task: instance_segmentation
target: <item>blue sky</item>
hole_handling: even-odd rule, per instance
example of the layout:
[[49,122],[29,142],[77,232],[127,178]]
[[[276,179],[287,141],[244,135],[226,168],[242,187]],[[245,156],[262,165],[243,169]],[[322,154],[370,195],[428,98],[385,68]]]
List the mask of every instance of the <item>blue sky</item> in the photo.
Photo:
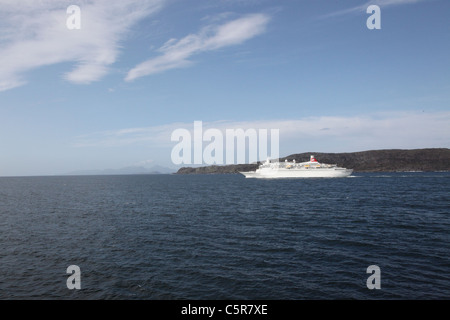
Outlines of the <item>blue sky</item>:
[[[159,165],[176,168],[171,161],[171,150],[177,144],[169,139],[176,128],[192,130],[194,121],[203,121],[204,127],[221,129],[233,128],[280,129],[280,156],[303,152],[346,152],[394,148],[398,149],[450,147],[450,24],[448,18],[450,2],[445,0],[314,1],[310,0],[132,0],[114,1],[0,0],[0,170],[0,176],[61,174],[79,170],[117,169],[122,167]],[[381,8],[381,30],[369,30],[365,23],[370,16],[365,9],[373,3]],[[66,25],[68,5],[76,5],[80,7],[81,30],[69,30]]]

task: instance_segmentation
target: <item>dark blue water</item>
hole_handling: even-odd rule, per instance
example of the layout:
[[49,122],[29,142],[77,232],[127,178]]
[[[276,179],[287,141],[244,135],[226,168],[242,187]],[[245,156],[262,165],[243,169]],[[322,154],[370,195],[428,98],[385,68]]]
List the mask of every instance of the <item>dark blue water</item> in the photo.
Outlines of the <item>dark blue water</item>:
[[[338,179],[255,180],[238,175],[163,175],[34,177],[0,178],[0,299],[332,299],[450,299],[450,173],[391,173],[386,174],[358,174],[354,177]],[[81,290],[69,290],[66,285],[68,265],[78,265],[81,270]],[[368,290],[366,268],[375,264],[381,268],[381,289]]]

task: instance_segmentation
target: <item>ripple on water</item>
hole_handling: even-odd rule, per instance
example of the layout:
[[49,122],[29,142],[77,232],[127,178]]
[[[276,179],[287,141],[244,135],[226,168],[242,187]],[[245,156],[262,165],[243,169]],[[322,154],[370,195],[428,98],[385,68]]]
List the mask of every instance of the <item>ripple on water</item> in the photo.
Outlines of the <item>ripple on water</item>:
[[[449,173],[390,173],[386,174],[358,174],[355,179],[267,180],[248,180],[239,175],[186,176],[173,175],[0,178],[0,240],[5,246],[0,255],[0,298],[61,299],[378,299],[436,299],[449,297],[450,279],[448,275],[450,260]],[[72,264],[79,265],[82,271],[82,290],[76,293],[66,288],[66,267]],[[367,267],[373,264],[381,266],[382,290],[375,292],[366,288]]]

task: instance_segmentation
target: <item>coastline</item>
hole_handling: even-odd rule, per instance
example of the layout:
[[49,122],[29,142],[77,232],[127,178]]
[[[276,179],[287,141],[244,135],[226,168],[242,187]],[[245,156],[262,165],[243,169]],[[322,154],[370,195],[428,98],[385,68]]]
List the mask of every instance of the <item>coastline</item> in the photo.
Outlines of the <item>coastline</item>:
[[[306,161],[311,154],[315,155],[319,162],[324,163],[336,164],[339,166],[352,169],[356,172],[427,172],[450,171],[450,149],[446,148],[428,148],[424,149],[397,149],[371,150],[358,152],[342,153],[309,152],[294,154],[279,159],[281,162],[286,160],[299,162]],[[237,174],[241,171],[253,171],[258,168],[259,163],[253,164],[213,165],[198,167],[182,167],[174,174]]]

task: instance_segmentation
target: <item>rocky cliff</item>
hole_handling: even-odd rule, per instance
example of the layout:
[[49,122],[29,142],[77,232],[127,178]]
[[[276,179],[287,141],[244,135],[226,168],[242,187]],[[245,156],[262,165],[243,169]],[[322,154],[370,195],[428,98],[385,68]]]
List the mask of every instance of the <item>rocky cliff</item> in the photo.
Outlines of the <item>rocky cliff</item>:
[[[291,155],[280,159],[281,162],[287,159],[291,162],[294,158],[297,162],[309,161],[310,155],[314,155],[319,162],[323,163],[336,164],[342,167],[354,169],[354,172],[383,172],[406,171],[450,171],[450,149],[444,148],[434,148],[432,149],[394,150],[376,150],[348,153],[332,153],[310,152]],[[195,168],[189,167],[183,167],[178,170],[177,174],[208,174],[237,173],[240,171],[255,171],[259,164],[240,164],[238,165],[223,165],[219,166],[215,165]]]

